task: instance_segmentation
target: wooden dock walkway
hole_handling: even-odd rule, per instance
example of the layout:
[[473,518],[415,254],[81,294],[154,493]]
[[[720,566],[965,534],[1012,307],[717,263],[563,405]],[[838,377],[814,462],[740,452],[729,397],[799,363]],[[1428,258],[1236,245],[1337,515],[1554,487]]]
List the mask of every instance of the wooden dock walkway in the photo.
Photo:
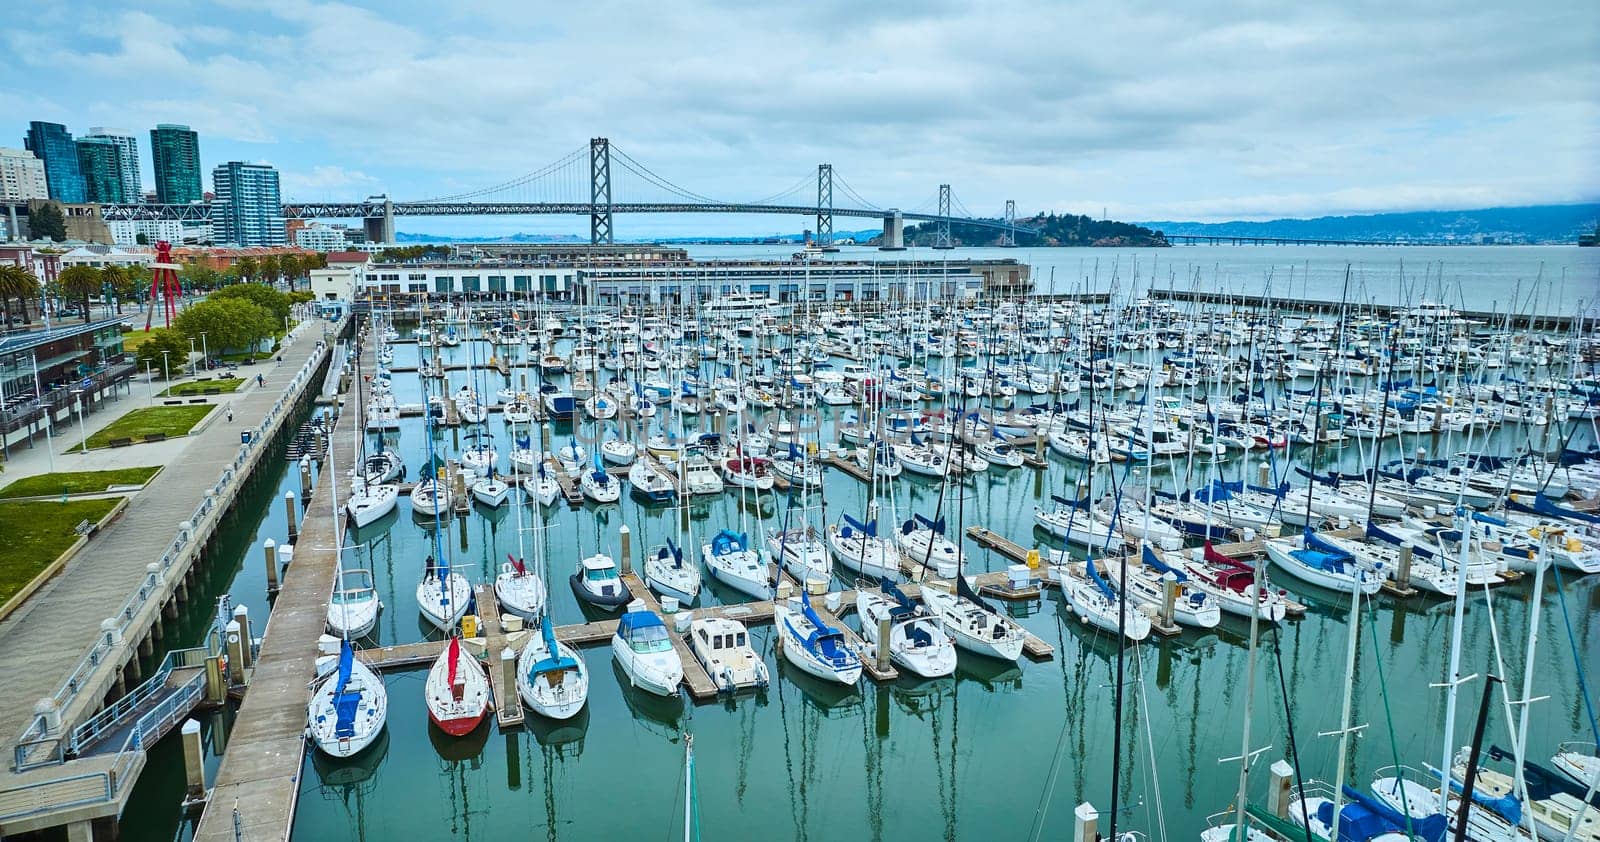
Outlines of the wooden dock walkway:
[[[328,512],[343,507],[343,499],[330,500],[333,486],[346,493],[349,484],[319,483],[307,502],[293,563],[289,566],[267,624],[251,680],[251,688],[239,709],[210,799],[193,837],[197,842],[229,842],[235,838],[235,808],[244,838],[286,838],[293,822],[305,745],[304,734],[319,639],[323,633],[335,574],[340,537]],[[329,438],[337,467],[355,464],[356,440],[363,424],[352,413],[339,417]]]

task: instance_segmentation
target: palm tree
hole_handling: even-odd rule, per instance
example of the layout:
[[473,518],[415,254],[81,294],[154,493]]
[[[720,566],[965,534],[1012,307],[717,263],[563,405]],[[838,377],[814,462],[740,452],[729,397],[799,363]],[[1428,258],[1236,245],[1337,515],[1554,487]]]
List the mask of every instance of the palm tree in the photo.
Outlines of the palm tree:
[[122,300],[132,288],[132,281],[128,269],[122,266],[113,264],[104,268],[101,273],[102,284],[117,298],[117,312],[121,313]]
[[62,297],[77,300],[81,306],[84,323],[90,322],[89,301],[90,297],[99,293],[102,287],[101,271],[87,265],[74,265],[63,270],[57,280]]
[[260,266],[257,260],[252,256],[245,256],[235,262],[234,266],[237,270],[241,281],[248,282],[255,280],[260,273]]
[[260,258],[259,262],[260,280],[269,285],[275,285],[280,275],[281,265],[278,256],[271,254],[267,254]]
[[0,265],[0,305],[3,305],[5,324],[8,328],[11,322],[10,299],[16,297],[21,309],[20,316],[24,324],[29,324],[28,302],[37,298],[40,290],[40,280],[29,271],[18,265]]
[[305,274],[305,266],[302,257],[294,253],[286,253],[279,256],[278,260],[280,269],[288,282],[287,286],[290,291],[294,290],[296,279]]

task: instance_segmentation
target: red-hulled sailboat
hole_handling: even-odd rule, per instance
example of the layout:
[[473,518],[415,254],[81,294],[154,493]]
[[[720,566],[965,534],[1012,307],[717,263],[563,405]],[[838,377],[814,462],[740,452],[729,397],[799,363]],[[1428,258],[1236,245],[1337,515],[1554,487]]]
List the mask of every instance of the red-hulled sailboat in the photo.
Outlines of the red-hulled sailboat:
[[447,647],[431,667],[425,686],[425,696],[430,718],[440,729],[452,736],[462,736],[474,730],[483,719],[488,707],[490,688],[487,673],[478,660],[463,647],[459,637],[452,637]]

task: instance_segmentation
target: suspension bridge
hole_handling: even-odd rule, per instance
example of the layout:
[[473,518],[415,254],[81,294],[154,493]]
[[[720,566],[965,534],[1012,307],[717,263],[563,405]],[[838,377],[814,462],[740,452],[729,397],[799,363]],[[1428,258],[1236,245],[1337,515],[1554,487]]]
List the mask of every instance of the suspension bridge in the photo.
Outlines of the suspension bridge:
[[[1007,200],[1004,211],[990,218],[971,213],[946,184],[938,185],[937,195],[908,210],[879,206],[865,199],[825,162],[783,191],[749,201],[717,199],[684,188],[663,177],[604,138],[594,138],[588,144],[533,172],[484,189],[416,201],[396,201],[383,194],[352,202],[284,202],[281,214],[287,219],[362,219],[369,241],[395,242],[395,216],[576,215],[589,217],[592,244],[608,244],[614,241],[614,217],[619,214],[660,213],[772,214],[815,217],[815,241],[823,246],[833,242],[834,218],[878,219],[882,221],[884,249],[904,248],[903,228],[906,221],[936,223],[934,248],[952,248],[951,224],[1000,229],[1004,245],[1015,245],[1017,233],[1036,233],[1036,229],[1015,224],[1015,201]],[[214,210],[210,203],[179,204],[102,204],[101,211],[104,220],[209,220]],[[835,192],[848,204],[835,204]]]

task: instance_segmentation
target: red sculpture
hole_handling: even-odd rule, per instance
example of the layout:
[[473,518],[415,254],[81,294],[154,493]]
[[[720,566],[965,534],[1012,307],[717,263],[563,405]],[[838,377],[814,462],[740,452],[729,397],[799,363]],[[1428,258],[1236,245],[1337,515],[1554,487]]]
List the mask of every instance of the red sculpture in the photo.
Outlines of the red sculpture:
[[164,301],[165,325],[170,327],[177,315],[177,300],[181,297],[182,293],[177,276],[177,264],[172,261],[171,245],[168,241],[162,240],[156,244],[156,259],[152,266],[152,278],[150,307],[147,311],[146,332],[151,330],[155,306],[158,298]]

